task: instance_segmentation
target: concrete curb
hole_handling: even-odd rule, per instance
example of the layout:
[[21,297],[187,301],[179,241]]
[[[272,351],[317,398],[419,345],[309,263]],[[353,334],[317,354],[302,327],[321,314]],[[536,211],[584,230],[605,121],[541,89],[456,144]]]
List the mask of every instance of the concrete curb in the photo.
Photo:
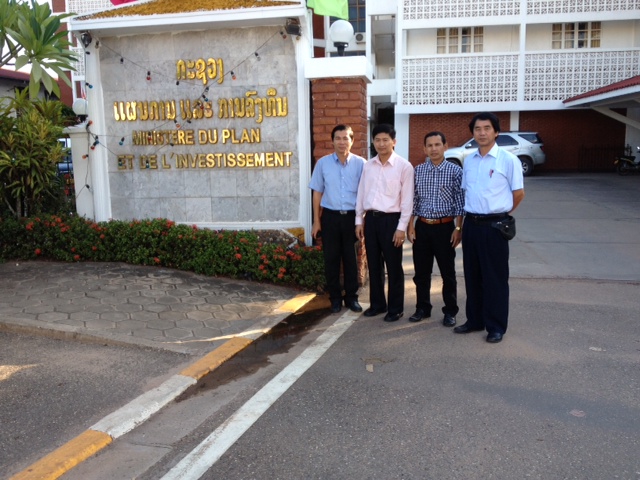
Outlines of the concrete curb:
[[202,378],[239,353],[262,336],[270,332],[274,327],[315,298],[316,294],[301,294],[283,304],[273,311],[273,314],[257,322],[246,331],[233,336],[223,344],[196,361],[179,373],[171,377],[159,386],[143,394],[98,422],[84,432],[25,469],[11,477],[10,480],[50,480],[57,479],[76,466],[94,455],[109,445],[116,439],[136,428]]

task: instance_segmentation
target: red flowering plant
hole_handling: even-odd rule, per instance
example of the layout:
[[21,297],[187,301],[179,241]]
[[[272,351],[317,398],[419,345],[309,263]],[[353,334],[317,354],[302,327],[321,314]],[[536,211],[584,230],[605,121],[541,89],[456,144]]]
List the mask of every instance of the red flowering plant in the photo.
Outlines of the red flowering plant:
[[192,271],[202,274],[289,285],[315,290],[320,289],[324,282],[324,269],[321,249],[316,247],[286,246],[281,243],[261,242],[257,231],[214,231],[181,224],[165,219],[157,219],[126,221],[93,222],[74,216],[42,216],[23,219],[0,218],[0,260],[15,259],[46,259],[69,262],[80,261],[98,261],[121,262],[140,265],[153,265]]

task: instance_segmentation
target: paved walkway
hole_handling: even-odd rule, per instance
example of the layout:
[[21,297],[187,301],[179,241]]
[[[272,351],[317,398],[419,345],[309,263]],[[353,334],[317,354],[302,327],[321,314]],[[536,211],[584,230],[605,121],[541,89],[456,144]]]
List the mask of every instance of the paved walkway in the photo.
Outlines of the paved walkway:
[[16,262],[0,264],[0,329],[19,331],[39,330],[53,336],[139,345],[198,355],[216,348],[235,335],[248,331],[258,322],[275,324],[287,315],[278,309],[301,293],[291,288],[219,278],[208,277],[180,271],[115,263],[96,263]]

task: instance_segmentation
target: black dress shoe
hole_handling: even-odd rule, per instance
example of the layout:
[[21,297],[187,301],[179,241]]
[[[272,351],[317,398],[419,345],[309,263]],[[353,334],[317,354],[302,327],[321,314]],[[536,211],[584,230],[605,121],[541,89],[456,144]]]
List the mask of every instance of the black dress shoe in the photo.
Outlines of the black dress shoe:
[[452,327],[456,325],[456,320],[454,316],[450,314],[445,314],[443,319],[442,324],[447,327]]
[[422,320],[423,318],[427,318],[430,316],[427,312],[422,309],[417,309],[414,314],[410,317],[409,318],[409,322],[418,322]]
[[356,299],[351,301],[345,301],[345,306],[354,312],[361,312],[364,310],[363,309]]
[[480,331],[484,330],[484,328],[476,327],[471,327],[466,323],[464,324],[456,327],[452,330],[456,333],[463,334],[474,332],[476,331]]
[[394,314],[388,313],[389,314],[385,315],[384,320],[386,322],[394,322],[398,320],[403,316],[403,312],[401,312],[399,313]]
[[503,334],[495,332],[488,334],[486,340],[489,343],[498,343],[502,341],[503,335]]
[[381,309],[370,307],[364,311],[364,316],[369,317],[377,316],[378,315],[386,312],[388,310],[385,308],[379,308]]
[[342,301],[340,300],[333,300],[335,301],[331,301],[331,307],[330,309],[331,313],[337,313],[341,311],[342,305]]

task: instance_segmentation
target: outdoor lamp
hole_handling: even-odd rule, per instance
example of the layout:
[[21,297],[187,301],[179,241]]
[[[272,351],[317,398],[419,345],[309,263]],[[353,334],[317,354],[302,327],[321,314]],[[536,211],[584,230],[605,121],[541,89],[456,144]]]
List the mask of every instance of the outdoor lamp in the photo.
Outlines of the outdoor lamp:
[[329,36],[335,47],[337,48],[339,56],[344,56],[344,52],[354,35],[354,28],[348,21],[340,19],[335,21],[331,26],[329,30]]
[[78,98],[73,102],[72,107],[73,112],[79,117],[81,122],[85,120],[88,115],[88,109],[87,100],[82,98]]

